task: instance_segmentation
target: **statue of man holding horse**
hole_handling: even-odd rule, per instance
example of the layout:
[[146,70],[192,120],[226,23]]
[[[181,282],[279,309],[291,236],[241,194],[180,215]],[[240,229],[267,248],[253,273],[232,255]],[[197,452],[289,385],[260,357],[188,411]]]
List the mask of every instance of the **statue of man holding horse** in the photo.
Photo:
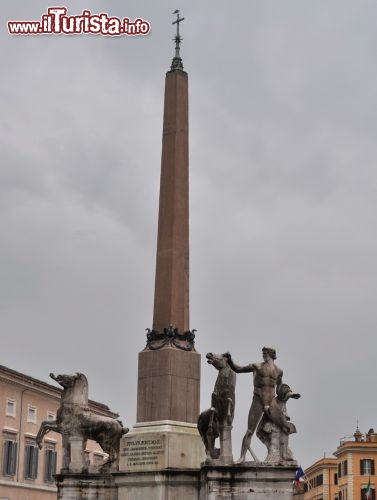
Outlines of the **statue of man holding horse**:
[[[287,434],[291,433],[292,429],[286,417],[282,411],[276,411],[274,403],[276,394],[279,393],[282,383],[283,371],[275,364],[276,354],[275,349],[268,347],[263,347],[262,352],[263,362],[259,363],[252,363],[245,366],[240,366],[234,363],[230,353],[226,354],[229,366],[237,373],[253,373],[254,390],[253,397],[248,417],[248,428],[242,442],[241,455],[237,463],[244,463],[247,451],[250,450],[251,439],[261,421],[263,416],[266,416],[270,421],[278,426],[281,430]],[[272,404],[275,411],[269,411]],[[301,397],[295,394],[290,397]]]

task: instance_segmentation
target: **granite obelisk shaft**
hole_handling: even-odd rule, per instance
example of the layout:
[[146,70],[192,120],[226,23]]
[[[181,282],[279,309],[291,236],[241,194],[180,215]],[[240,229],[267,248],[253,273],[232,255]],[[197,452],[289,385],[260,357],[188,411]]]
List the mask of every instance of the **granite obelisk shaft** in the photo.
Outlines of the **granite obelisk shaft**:
[[188,121],[188,76],[183,67],[179,54],[173,60],[172,69],[166,74],[163,127],[160,190],[153,324],[154,339],[170,330],[173,338],[167,334],[166,341],[159,340],[149,344],[139,355],[137,422],[146,422],[169,420],[196,423],[199,412],[200,371],[200,356],[182,336],[189,332],[189,144]]
[[189,176],[188,137],[188,74],[181,70],[167,72],[165,86],[165,99],[162,146],[159,211],[154,304],[153,330],[160,331],[172,324],[180,333],[189,330]]

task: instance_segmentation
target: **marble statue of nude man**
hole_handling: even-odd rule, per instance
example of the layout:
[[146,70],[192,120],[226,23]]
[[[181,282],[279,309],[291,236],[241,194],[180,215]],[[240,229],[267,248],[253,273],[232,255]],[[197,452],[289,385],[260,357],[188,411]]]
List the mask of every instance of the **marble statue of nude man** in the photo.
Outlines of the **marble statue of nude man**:
[[242,442],[241,455],[237,463],[245,463],[246,454],[250,446],[251,439],[264,413],[268,413],[269,408],[282,382],[283,371],[275,365],[276,353],[275,349],[267,347],[263,347],[262,352],[263,358],[263,362],[259,363],[254,363],[244,366],[240,366],[234,363],[230,353],[227,353],[229,366],[237,373],[246,373],[253,372],[253,377],[254,389],[252,403],[249,411],[248,420],[248,428]]

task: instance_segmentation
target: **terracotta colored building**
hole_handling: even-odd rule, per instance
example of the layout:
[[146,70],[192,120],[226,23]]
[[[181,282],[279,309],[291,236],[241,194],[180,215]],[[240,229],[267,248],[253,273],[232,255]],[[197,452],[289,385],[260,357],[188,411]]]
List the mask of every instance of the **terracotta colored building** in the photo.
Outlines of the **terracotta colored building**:
[[377,478],[375,468],[375,463],[377,459],[377,435],[372,428],[364,435],[357,429],[352,438],[343,438],[334,454],[336,458],[325,458],[316,462],[305,471],[306,477],[304,500],[368,500],[366,496],[366,488],[370,482],[370,500],[375,500],[375,490],[377,482]]
[[[0,365],[0,500],[55,500],[57,490],[55,486],[54,477],[55,472],[59,472],[62,465],[62,445],[60,433],[50,432],[45,436],[43,450],[38,449],[35,439],[42,420],[54,420],[59,406],[61,391],[59,387],[49,384]],[[88,440],[86,454],[91,464],[98,464],[104,460],[105,455],[97,443]],[[89,408],[94,413],[115,418],[119,415],[110,411],[107,406],[90,400]]]
[[307,480],[305,486],[304,500],[335,500],[337,497],[337,458],[324,458],[319,460],[309,467],[305,472]]

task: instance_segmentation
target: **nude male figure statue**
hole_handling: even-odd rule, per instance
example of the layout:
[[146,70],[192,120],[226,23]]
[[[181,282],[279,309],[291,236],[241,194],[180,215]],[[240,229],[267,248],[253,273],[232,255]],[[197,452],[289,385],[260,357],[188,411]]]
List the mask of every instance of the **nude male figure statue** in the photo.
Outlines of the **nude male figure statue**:
[[275,365],[276,353],[275,349],[267,347],[263,347],[262,351],[263,359],[263,363],[254,363],[244,366],[240,366],[234,363],[230,353],[227,353],[229,366],[237,373],[246,373],[253,372],[253,377],[254,389],[252,403],[249,411],[248,420],[248,428],[242,442],[241,455],[237,463],[245,463],[246,454],[250,446],[251,439],[264,413],[268,414],[269,408],[282,382],[283,371]]

